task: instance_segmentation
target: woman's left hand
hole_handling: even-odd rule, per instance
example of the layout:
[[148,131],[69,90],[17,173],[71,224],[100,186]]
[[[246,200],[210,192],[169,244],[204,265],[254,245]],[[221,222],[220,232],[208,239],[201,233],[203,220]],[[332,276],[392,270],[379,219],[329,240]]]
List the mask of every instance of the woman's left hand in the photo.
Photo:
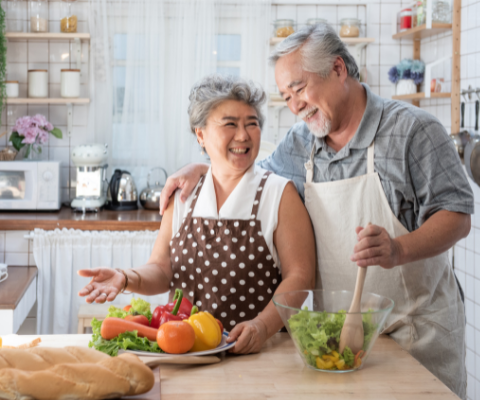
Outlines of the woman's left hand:
[[243,354],[258,353],[267,339],[267,329],[265,323],[257,319],[255,320],[246,321],[236,325],[227,338],[227,343],[230,343],[236,340],[237,341],[234,347],[229,352],[237,354]]

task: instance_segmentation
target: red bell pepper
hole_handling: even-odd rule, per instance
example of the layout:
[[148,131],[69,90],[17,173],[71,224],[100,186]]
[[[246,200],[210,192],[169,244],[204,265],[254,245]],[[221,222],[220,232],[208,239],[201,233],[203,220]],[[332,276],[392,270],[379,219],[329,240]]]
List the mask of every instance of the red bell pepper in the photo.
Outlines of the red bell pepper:
[[164,305],[160,306],[157,306],[153,312],[151,321],[150,326],[157,329],[159,328],[160,324],[161,317],[164,311],[166,311],[166,306]]
[[164,324],[165,322],[174,321],[181,321],[188,318],[189,317],[181,313],[178,315],[179,310],[181,307],[183,296],[183,291],[180,289],[176,289],[174,299],[178,299],[177,300],[173,309],[172,312],[166,311],[163,312],[160,321],[160,326]]
[[[179,310],[179,313],[184,314],[188,316],[190,315],[193,305],[192,304],[187,298],[183,297],[180,302],[181,302]],[[171,302],[166,305],[166,311],[172,311],[177,302],[178,292],[176,291],[180,289],[176,289],[172,304]]]

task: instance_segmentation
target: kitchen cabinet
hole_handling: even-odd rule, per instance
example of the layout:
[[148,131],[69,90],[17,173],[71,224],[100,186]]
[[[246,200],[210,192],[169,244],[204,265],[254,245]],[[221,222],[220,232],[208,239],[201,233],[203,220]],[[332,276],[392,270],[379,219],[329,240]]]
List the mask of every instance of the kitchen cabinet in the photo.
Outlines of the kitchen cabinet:
[[[367,400],[373,399],[392,400],[411,399],[434,400],[458,400],[458,397],[407,352],[399,347],[390,337],[383,335],[379,337],[363,369],[352,373],[333,374],[313,370],[305,367],[292,341],[287,333],[276,333],[265,345],[260,353],[248,355],[221,354],[222,362],[204,366],[190,365],[160,365],[161,400],[185,398],[193,398],[214,400],[235,399],[300,399],[304,400],[321,398]],[[41,346],[58,347],[73,346],[87,346],[92,335],[51,335],[41,336]],[[38,336],[13,336],[4,337],[4,343],[8,345],[28,342]]]

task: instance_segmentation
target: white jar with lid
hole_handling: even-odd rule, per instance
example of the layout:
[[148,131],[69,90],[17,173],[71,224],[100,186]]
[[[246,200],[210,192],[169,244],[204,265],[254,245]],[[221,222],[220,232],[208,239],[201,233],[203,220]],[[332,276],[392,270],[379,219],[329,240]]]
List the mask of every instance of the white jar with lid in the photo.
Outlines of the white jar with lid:
[[10,98],[18,98],[19,96],[19,82],[17,81],[5,81],[6,93],[7,97]]
[[61,97],[66,98],[76,98],[80,97],[80,69],[61,69]]
[[28,96],[34,98],[44,98],[48,97],[48,70],[42,70],[36,69],[38,70],[28,70]]

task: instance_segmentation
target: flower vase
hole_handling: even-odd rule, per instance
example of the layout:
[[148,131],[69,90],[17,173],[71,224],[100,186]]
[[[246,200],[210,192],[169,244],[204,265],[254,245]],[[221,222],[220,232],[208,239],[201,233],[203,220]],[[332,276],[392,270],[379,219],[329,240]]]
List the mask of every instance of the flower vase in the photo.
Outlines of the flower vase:
[[402,79],[400,80],[399,80],[396,86],[396,94],[397,96],[401,95],[405,95],[417,93],[417,85],[415,84],[413,79]]
[[27,144],[21,148],[16,157],[17,160],[30,161],[35,161],[40,159],[41,148],[39,145],[31,144]]

